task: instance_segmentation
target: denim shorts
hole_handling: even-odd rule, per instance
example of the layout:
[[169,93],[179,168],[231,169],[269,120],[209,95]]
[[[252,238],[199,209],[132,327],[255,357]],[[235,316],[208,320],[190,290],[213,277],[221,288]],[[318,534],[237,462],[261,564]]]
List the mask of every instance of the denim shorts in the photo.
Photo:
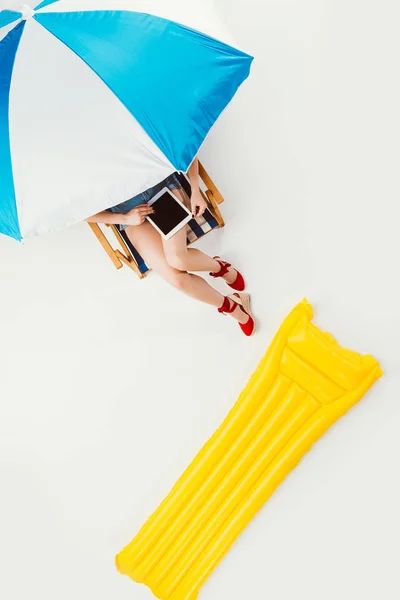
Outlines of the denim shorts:
[[[155,186],[136,196],[113,207],[108,209],[108,211],[119,214],[126,214],[139,205],[146,204],[165,187],[172,191],[178,189],[182,190],[183,188],[176,173],[174,173]],[[119,229],[126,229],[129,225],[119,225]]]

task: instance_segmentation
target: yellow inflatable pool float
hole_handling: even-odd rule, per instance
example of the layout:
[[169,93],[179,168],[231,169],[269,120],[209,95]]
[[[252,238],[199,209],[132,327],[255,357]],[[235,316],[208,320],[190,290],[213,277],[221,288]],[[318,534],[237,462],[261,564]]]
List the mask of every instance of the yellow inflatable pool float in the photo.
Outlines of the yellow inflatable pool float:
[[362,398],[369,388],[383,374],[379,365],[372,356],[363,356],[339,346],[332,336],[321,331],[311,323],[313,314],[311,305],[305,299],[287,317],[259,366],[226,419],[200,452],[166,498],[133,540],[116,558],[118,571],[149,587],[157,598],[164,600],[195,600],[203,584],[247,525],[293,468],[332,424]]

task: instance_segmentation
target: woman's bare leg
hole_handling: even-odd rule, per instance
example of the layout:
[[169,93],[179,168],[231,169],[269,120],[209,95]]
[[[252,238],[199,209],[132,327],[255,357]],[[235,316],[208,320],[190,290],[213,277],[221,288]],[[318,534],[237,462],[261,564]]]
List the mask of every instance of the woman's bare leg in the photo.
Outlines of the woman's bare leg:
[[[168,263],[175,268],[182,271],[203,272],[219,273],[220,269],[220,264],[214,259],[197,249],[187,247],[187,235],[186,228],[182,228],[175,236],[169,240],[163,240],[164,248]],[[173,190],[173,192],[186,206],[190,206],[190,200],[184,190]],[[223,279],[229,284],[234,282],[237,276],[235,269],[231,268]]]
[[[166,281],[177,289],[194,298],[219,309],[223,304],[225,297],[212,287],[204,280],[200,277],[177,269],[170,265],[166,258],[161,237],[150,223],[146,222],[139,226],[131,226],[126,229],[126,232],[133,244],[148,266]],[[248,318],[238,307],[232,315],[239,322],[247,322]]]
[[187,247],[187,231],[185,226],[168,240],[161,239],[166,259],[169,265],[179,271],[189,271],[202,272],[206,271],[217,272],[220,268],[219,263],[214,259],[199,250]]
[[198,300],[218,308],[222,306],[224,299],[223,295],[210,286],[207,282],[200,277],[176,269],[169,264],[166,259],[162,242],[161,237],[150,223],[146,222],[141,225],[134,227],[128,227],[126,231],[130,239],[139,253],[143,258],[147,265],[171,285]]
[[[187,248],[187,235],[186,228],[184,228],[179,231],[171,238],[168,240],[161,239],[164,250],[166,260],[170,267],[180,272],[185,272],[188,270],[200,270],[195,268],[197,258],[200,260],[208,259],[216,262],[217,266],[216,272],[220,269],[219,263],[201,252]],[[248,321],[248,317],[238,306],[235,311],[231,313],[234,318],[241,323],[245,323]],[[218,296],[222,299],[217,308],[221,307],[223,302],[224,297],[220,295]],[[209,287],[213,289],[203,279],[199,278]],[[200,256],[192,254],[198,252]]]

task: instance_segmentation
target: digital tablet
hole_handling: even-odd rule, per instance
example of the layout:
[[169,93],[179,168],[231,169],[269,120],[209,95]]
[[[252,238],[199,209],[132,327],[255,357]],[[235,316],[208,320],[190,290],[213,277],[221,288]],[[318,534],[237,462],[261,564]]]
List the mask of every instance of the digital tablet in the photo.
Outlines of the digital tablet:
[[192,219],[192,214],[178,198],[166,187],[162,190],[149,201],[148,205],[153,207],[155,214],[147,216],[147,220],[157,229],[164,239],[169,239],[183,227]]

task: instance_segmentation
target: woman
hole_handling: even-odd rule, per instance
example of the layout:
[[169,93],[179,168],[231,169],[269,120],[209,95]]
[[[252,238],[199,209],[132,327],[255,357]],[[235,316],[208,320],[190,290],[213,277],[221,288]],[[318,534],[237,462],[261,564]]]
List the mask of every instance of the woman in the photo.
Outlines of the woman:
[[[245,287],[242,275],[228,263],[217,258],[212,258],[197,249],[187,248],[187,232],[185,226],[169,240],[164,240],[156,230],[145,218],[155,212],[148,204],[149,200],[166,186],[187,205],[189,200],[177,176],[173,174],[156,186],[137,196],[112,208],[97,214],[87,219],[88,222],[116,224],[126,229],[126,233],[148,266],[174,287],[192,297],[217,308],[220,313],[228,314],[238,322],[244,334],[250,337],[255,331],[255,322],[250,310],[248,295],[236,293],[230,296],[223,296],[200,277],[191,272],[209,272],[213,278],[222,277],[230,287],[239,292],[243,291]],[[194,218],[201,216],[208,207],[201,193],[199,183],[199,164],[196,158],[188,172],[192,190],[190,202]]]

